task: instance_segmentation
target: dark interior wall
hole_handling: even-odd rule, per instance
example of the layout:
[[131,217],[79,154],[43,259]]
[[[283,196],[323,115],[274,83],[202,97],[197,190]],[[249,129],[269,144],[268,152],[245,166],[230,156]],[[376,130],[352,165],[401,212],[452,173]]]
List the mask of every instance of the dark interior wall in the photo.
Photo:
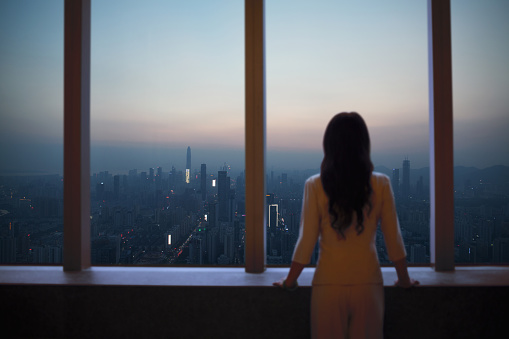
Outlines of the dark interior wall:
[[[309,303],[311,291],[310,287],[303,287],[292,293],[269,287],[195,287],[173,286],[89,286],[31,285],[0,285],[2,331],[6,334],[12,333],[14,338],[309,338]],[[386,307],[385,338],[499,338],[499,331],[507,333],[505,323],[509,314],[509,287],[421,287],[406,290],[392,287],[385,287]]]

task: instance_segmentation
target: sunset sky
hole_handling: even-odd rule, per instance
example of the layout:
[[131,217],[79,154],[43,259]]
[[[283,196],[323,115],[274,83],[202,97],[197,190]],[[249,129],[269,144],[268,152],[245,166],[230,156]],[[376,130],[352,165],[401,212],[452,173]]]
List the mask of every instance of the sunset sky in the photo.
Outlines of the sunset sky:
[[[203,162],[213,171],[226,163],[239,170],[244,169],[244,1],[120,1],[92,1],[91,78],[91,116],[92,172],[107,170],[112,172],[161,166],[166,171],[173,167],[184,169],[187,145],[192,149],[192,168],[198,170]],[[373,163],[390,167],[401,167],[402,160],[408,155],[413,168],[428,166],[428,70],[427,1],[336,1],[266,0],[267,169],[299,169],[318,168],[322,156],[321,141],[326,124],[336,112],[356,111],[364,116],[371,133]],[[23,171],[62,172],[63,109],[63,1],[35,1],[1,0],[0,8],[0,172]],[[482,168],[494,165],[509,165],[509,24],[509,0],[452,0],[453,81],[455,138],[455,164]]]

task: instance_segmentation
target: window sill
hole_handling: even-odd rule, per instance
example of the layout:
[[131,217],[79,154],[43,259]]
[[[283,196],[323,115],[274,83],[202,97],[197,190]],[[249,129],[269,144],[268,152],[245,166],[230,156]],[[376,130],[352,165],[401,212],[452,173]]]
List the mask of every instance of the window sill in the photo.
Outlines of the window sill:
[[[287,273],[289,268],[268,268],[263,274],[247,274],[242,267],[235,268],[199,267],[194,268],[134,267],[95,267],[79,272],[64,272],[61,266],[0,266],[0,291],[4,308],[0,315],[3,321],[15,330],[15,337],[32,338],[107,338],[111,337],[134,338],[281,338],[309,338],[310,325],[309,321],[310,285],[315,268],[305,268],[299,282],[302,287],[291,293],[276,289],[270,284]],[[496,337],[499,332],[504,331],[509,302],[509,267],[485,267],[459,267],[453,272],[437,272],[429,267],[410,267],[410,275],[421,282],[422,287],[405,290],[392,286],[397,274],[392,266],[382,268],[385,284],[385,312],[384,325],[386,338],[473,338]]]
[[[204,267],[167,267],[93,267],[89,269],[77,272],[64,272],[61,266],[0,266],[0,285],[84,285],[91,286],[95,285],[126,286],[201,286],[224,287],[233,286],[258,287],[271,286],[274,281],[278,280],[288,272],[288,268],[268,268],[263,274],[249,274],[241,267],[230,268]],[[456,267],[456,271],[444,272],[438,272],[429,267],[409,267],[410,277],[420,281],[421,286],[509,286],[509,267],[503,266],[469,266],[467,267]],[[299,284],[303,287],[310,287],[315,268],[305,268],[299,280]],[[383,267],[384,286],[392,286],[396,278],[396,273],[393,267]]]

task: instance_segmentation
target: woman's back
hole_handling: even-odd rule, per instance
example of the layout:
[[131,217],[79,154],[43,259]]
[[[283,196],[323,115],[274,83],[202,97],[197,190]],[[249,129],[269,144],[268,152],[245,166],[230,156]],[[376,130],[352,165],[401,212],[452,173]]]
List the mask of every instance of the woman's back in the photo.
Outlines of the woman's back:
[[[329,202],[318,174],[307,180],[305,189],[299,239],[296,245],[293,260],[305,264],[309,262],[316,240],[320,238],[320,255],[312,284],[341,284],[348,285],[353,284],[382,283],[382,277],[378,261],[375,241],[378,222],[380,221],[390,260],[405,258],[406,254],[400,232],[389,178],[382,174],[374,172],[371,177],[371,184],[373,191],[371,195],[371,208],[365,208],[363,225],[364,229],[360,235],[352,225],[344,230],[344,237],[331,227],[330,216],[328,210]],[[356,224],[355,214],[352,223]]]

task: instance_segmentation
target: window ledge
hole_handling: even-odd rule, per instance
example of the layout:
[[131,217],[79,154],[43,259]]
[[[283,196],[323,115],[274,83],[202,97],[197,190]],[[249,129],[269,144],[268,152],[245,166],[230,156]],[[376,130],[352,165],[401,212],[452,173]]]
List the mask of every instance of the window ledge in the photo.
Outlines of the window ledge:
[[[286,275],[288,268],[268,268],[263,274],[249,274],[241,267],[230,268],[204,267],[96,267],[76,272],[64,272],[61,266],[0,266],[0,285],[81,285],[140,286],[201,286],[226,287],[233,286],[258,287],[271,286],[273,282]],[[444,272],[438,272],[430,267],[409,267],[410,277],[420,281],[421,286],[509,286],[509,267],[499,266],[470,266],[468,267],[456,267],[456,271]],[[315,268],[305,268],[299,280],[299,284],[304,287],[310,287]],[[383,267],[384,286],[392,286],[396,278],[396,273],[393,267]]]

